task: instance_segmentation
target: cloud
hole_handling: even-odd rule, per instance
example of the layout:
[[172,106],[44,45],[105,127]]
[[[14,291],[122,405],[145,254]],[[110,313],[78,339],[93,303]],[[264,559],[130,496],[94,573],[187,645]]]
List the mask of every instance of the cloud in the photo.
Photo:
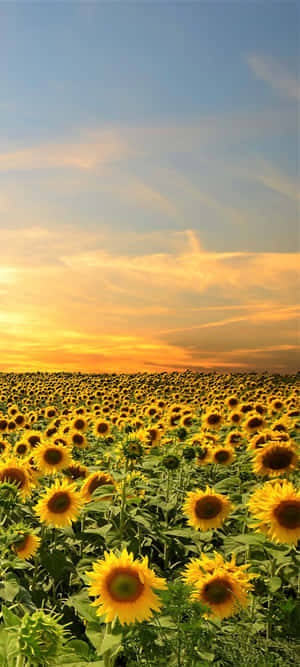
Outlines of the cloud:
[[[145,253],[145,239],[142,234],[141,250],[131,255],[107,248],[114,241],[100,231],[96,233],[70,228],[48,230],[41,227],[26,227],[20,235],[14,230],[0,230],[0,245],[7,262],[2,262],[0,273],[2,310],[0,316],[0,346],[6,352],[0,367],[17,369],[33,368],[130,371],[157,368],[163,369],[189,367],[247,369],[254,365],[263,366],[266,358],[277,367],[296,368],[296,318],[298,309],[295,303],[298,264],[296,253],[207,252],[192,228],[169,235],[154,233],[162,251]],[[119,242],[125,248],[126,238],[125,231]],[[147,242],[151,247],[151,235],[148,231]]]
[[247,61],[252,71],[257,77],[265,82],[269,85],[280,95],[286,98],[294,100],[300,100],[300,89],[299,78],[295,77],[286,70],[279,62],[272,58],[262,55],[254,54],[248,57]]
[[104,130],[97,133],[97,138],[93,137],[93,139],[85,136],[74,141],[49,142],[36,145],[20,150],[16,150],[0,153],[0,171],[6,172],[20,170],[28,170],[58,168],[70,168],[84,170],[89,170],[101,165],[117,161],[123,159],[132,153],[129,148],[115,131]]
[[67,267],[86,272],[95,270],[109,272],[110,276],[117,274],[121,281],[127,278],[134,280],[141,280],[168,289],[190,290],[196,293],[202,293],[211,287],[217,286],[222,292],[235,290],[236,294],[252,288],[264,287],[271,291],[280,289],[284,285],[294,287],[298,268],[298,258],[297,253],[250,253],[243,252],[226,253],[213,253],[198,249],[192,250],[183,248],[179,254],[158,253],[131,257],[124,255],[114,256],[102,250],[97,250],[79,254],[62,256],[61,260]]

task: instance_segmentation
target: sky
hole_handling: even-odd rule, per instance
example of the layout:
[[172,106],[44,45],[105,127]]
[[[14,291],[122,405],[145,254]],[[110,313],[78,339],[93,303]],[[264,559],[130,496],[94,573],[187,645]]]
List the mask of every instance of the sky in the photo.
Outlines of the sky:
[[201,371],[294,373],[300,368],[299,311],[299,198],[300,4],[289,0],[183,1],[19,1],[0,1],[0,371],[29,371],[150,372],[192,369]]

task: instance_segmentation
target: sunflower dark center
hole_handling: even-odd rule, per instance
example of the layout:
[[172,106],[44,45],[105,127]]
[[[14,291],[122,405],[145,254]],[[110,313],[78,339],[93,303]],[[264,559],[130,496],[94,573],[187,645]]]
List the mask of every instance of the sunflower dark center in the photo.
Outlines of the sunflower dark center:
[[261,426],[262,424],[262,420],[257,417],[254,417],[250,419],[248,423],[249,428],[257,428]]
[[274,512],[275,517],[280,525],[288,529],[293,529],[300,528],[300,501],[294,500],[288,500],[286,501],[282,501],[277,507]]
[[232,597],[232,589],[228,581],[224,579],[219,578],[205,585],[203,593],[204,593],[204,599],[208,604],[212,604],[216,605],[224,603]]
[[74,444],[77,445],[81,445],[83,443],[84,439],[82,435],[78,433],[74,434],[72,439]]
[[106,433],[108,429],[108,427],[106,423],[100,423],[99,425],[98,423],[97,429],[98,433]]
[[65,472],[67,473],[67,475],[73,479],[84,478],[86,477],[86,471],[78,466],[69,466],[71,467],[67,468]]
[[40,436],[34,435],[30,436],[29,436],[28,440],[30,444],[34,447],[35,446],[39,443],[40,443]]
[[196,516],[200,519],[212,519],[216,517],[220,512],[222,508],[222,503],[219,499],[214,496],[205,496],[197,501],[195,506],[195,510]]
[[0,477],[0,479],[4,480],[11,483],[15,483],[18,487],[18,488],[22,488],[25,486],[26,482],[26,476],[24,472],[22,470],[15,468],[12,467],[2,471]]
[[134,602],[139,598],[144,588],[144,585],[136,573],[124,568],[124,569],[115,570],[108,578],[107,583],[107,587],[110,594],[113,599],[118,602]]
[[220,463],[223,463],[227,461],[230,456],[230,454],[228,451],[224,450],[220,450],[215,453],[215,460]]
[[212,414],[211,416],[210,414],[207,420],[208,424],[214,425],[219,423],[221,419],[220,415],[216,414]]
[[18,415],[15,419],[16,424],[19,424],[17,425],[23,424],[25,420],[23,416],[22,415]]
[[266,453],[263,457],[263,465],[268,468],[274,470],[278,470],[283,469],[288,467],[292,461],[293,457],[293,451],[286,449],[282,448],[278,448]]
[[79,430],[82,430],[84,427],[85,426],[85,422],[81,419],[77,419],[74,424],[75,428]]
[[17,451],[20,455],[21,454],[25,453],[27,448],[26,444],[22,444],[17,447]]
[[258,446],[265,444],[266,441],[265,436],[259,436],[261,437],[256,440],[256,447],[260,447]]
[[59,492],[54,493],[48,502],[48,510],[55,514],[59,514],[63,513],[68,510],[71,504],[71,500],[70,496],[67,492],[61,491],[57,491]]
[[102,477],[98,477],[92,480],[89,485],[89,493],[91,494],[98,488],[102,486],[106,485],[110,483],[103,475]]
[[55,465],[61,462],[63,457],[63,455],[61,451],[53,447],[54,448],[48,448],[45,453],[44,455],[44,459],[47,463],[51,465]]
[[29,535],[25,535],[20,541],[19,540],[16,546],[18,552],[25,549],[28,543],[29,539]]

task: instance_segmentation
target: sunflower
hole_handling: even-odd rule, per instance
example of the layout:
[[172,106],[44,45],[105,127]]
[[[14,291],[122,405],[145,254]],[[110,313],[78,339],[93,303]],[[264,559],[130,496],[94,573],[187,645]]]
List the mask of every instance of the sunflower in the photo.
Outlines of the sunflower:
[[298,457],[295,451],[295,447],[290,443],[280,441],[274,442],[271,441],[269,445],[264,446],[255,452],[254,459],[253,469],[256,474],[263,476],[275,476],[288,473],[296,468],[298,464]]
[[176,428],[181,418],[181,413],[179,413],[172,411],[168,416],[166,422],[167,427],[172,430]]
[[248,414],[247,418],[243,424],[243,428],[249,433],[256,433],[261,430],[265,428],[266,424],[265,421],[261,415],[257,413],[251,413],[249,414]]
[[83,432],[86,431],[86,430],[88,426],[86,419],[82,416],[76,416],[78,417],[74,418],[71,424],[71,428],[77,431]]
[[188,428],[193,425],[194,418],[192,413],[182,415],[180,421],[180,425],[183,427]]
[[128,459],[134,460],[139,459],[143,456],[144,450],[141,441],[135,436],[129,436],[128,440],[124,444],[122,448],[123,450],[124,456]]
[[228,445],[233,447],[237,447],[241,445],[243,439],[243,435],[240,431],[236,430],[231,430],[226,437],[225,441],[225,445]]
[[268,441],[275,440],[276,435],[269,430],[266,430],[252,436],[247,446],[248,450],[255,450],[259,449],[265,445]]
[[46,408],[45,415],[46,418],[50,419],[54,418],[57,414],[57,411],[55,407],[51,406],[50,406]]
[[235,396],[233,395],[226,398],[225,403],[230,409],[235,408],[236,408],[239,402],[239,399]]
[[39,470],[46,474],[52,474],[69,466],[72,462],[71,451],[62,445],[48,444],[40,444],[34,451],[34,460]]
[[0,440],[0,456],[2,456],[7,455],[10,450],[10,446],[9,442],[4,440]]
[[216,409],[210,409],[203,417],[202,425],[206,428],[212,430],[218,430],[221,428],[223,421],[223,417],[221,413],[219,412],[218,408],[214,408]]
[[175,454],[171,453],[162,458],[162,465],[168,470],[174,470],[178,468],[180,464],[180,458]]
[[149,405],[151,406],[147,406],[145,410],[145,415],[148,417],[152,418],[156,416],[158,411],[157,406],[155,405]]
[[261,489],[257,489],[249,500],[249,509],[252,515],[261,522],[257,527],[257,529],[267,534],[270,539],[279,543],[292,544],[296,545],[300,537],[300,491],[295,488],[292,483],[284,479],[285,480],[273,480],[266,482]]
[[233,508],[232,504],[225,495],[215,493],[211,488],[207,486],[205,492],[198,489],[196,491],[187,493],[186,500],[183,506],[183,511],[188,518],[188,524],[197,529],[205,531],[214,528],[219,528]]
[[83,502],[83,500],[79,492],[76,491],[76,483],[70,484],[66,480],[59,482],[56,478],[55,482],[38,502],[34,509],[40,520],[50,526],[57,527],[63,527],[71,525],[72,521],[76,521],[79,515]]
[[17,542],[13,544],[13,550],[17,553],[18,557],[24,560],[30,559],[36,552],[40,545],[41,539],[32,533],[25,533],[24,531],[20,531],[20,537]]
[[183,459],[187,461],[191,461],[195,459],[196,455],[196,451],[194,447],[190,446],[185,446],[184,448],[183,446],[182,453]]
[[149,446],[154,447],[158,445],[161,439],[161,432],[158,428],[152,427],[145,429],[140,435],[141,439],[145,444]]
[[5,433],[7,430],[8,424],[8,420],[5,418],[1,417],[0,420],[0,433]]
[[237,566],[236,563],[236,554],[232,554],[231,561],[224,561],[223,556],[214,550],[214,557],[210,558],[205,552],[201,553],[201,557],[192,559],[185,567],[185,570],[182,576],[182,580],[186,583],[191,585],[204,575],[208,574],[213,574],[216,570],[221,568],[233,574],[241,580],[245,580],[246,581],[258,575],[250,574],[245,572],[251,565],[250,563]]
[[231,464],[235,457],[235,453],[233,448],[229,446],[218,446],[220,447],[215,447],[212,449],[211,456],[211,462],[217,464],[225,465],[226,466]]
[[26,441],[32,446],[30,447],[35,447],[39,444],[41,443],[42,439],[41,433],[32,430],[29,434],[26,435]]
[[15,416],[14,420],[18,428],[23,428],[25,424],[26,420],[25,416],[22,414],[20,413]]
[[250,583],[246,588],[236,577],[225,570],[220,568],[220,570],[216,570],[213,574],[207,574],[194,583],[194,590],[191,595],[191,599],[199,601],[209,607],[210,611],[209,616],[214,616],[220,619],[227,618],[234,615],[239,612],[240,607],[245,608],[248,602],[247,593],[247,589],[251,587]]
[[68,434],[70,445],[73,447],[77,447],[83,449],[87,448],[88,447],[88,443],[86,438],[84,434],[83,433],[78,431],[73,430]]
[[209,445],[206,445],[202,446],[197,446],[196,449],[196,456],[195,461],[196,465],[200,466],[205,465],[211,463],[211,455],[212,449]]
[[110,426],[109,422],[102,419],[97,421],[94,425],[94,435],[95,433],[96,437],[100,437],[103,438],[107,436],[110,431]]
[[14,450],[14,454],[21,457],[25,456],[28,456],[31,450],[31,447],[29,443],[25,441],[21,440],[15,444]]
[[86,573],[90,579],[89,594],[96,597],[92,605],[98,607],[97,615],[105,614],[105,622],[112,622],[117,616],[122,625],[150,619],[153,615],[153,611],[160,611],[161,602],[158,596],[154,593],[153,589],[164,590],[167,586],[165,579],[157,577],[154,572],[148,566],[148,558],[144,557],[141,562],[133,559],[133,554],[124,549],[120,557],[110,552],[104,552],[104,560],[100,560],[93,564],[93,571]]
[[[115,480],[107,473],[101,471],[97,471],[97,472],[90,474],[86,479],[81,489],[81,493],[82,497],[86,502],[90,502],[93,498],[93,494],[96,489],[107,485],[111,486],[115,486]],[[97,500],[110,500],[112,497],[112,493],[109,494],[111,495],[98,497]]]
[[63,471],[71,483],[72,481],[79,479],[84,479],[87,477],[88,473],[88,469],[87,467],[76,462],[73,462]]
[[210,558],[203,552],[200,558],[192,559],[190,563],[186,566],[182,578],[185,583],[193,586],[193,590],[191,595],[191,599],[200,601],[210,608],[210,615],[219,617],[221,619],[232,615],[238,612],[240,606],[244,607],[247,603],[247,592],[253,588],[250,580],[258,575],[246,573],[251,564],[246,564],[239,566],[236,565],[236,556],[233,554],[230,561],[226,563],[220,553],[214,552],[214,559]]
[[279,434],[281,433],[285,433],[289,430],[288,421],[286,418],[284,418],[274,422],[271,428],[271,430]]
[[24,500],[31,495],[32,487],[32,472],[28,463],[23,461],[21,462],[15,457],[11,456],[4,462],[0,462],[0,482],[9,482],[15,484],[18,488],[23,500]]
[[229,420],[232,424],[236,426],[237,425],[242,421],[243,416],[241,412],[236,410],[236,411],[231,412],[229,416]]

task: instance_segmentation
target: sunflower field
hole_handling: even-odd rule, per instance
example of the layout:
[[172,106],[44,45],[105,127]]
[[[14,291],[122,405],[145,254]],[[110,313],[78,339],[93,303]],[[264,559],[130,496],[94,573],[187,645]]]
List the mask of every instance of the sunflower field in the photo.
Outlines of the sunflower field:
[[156,374],[4,373],[0,374],[0,667],[126,667],[153,666],[202,667],[286,667],[300,664],[300,553],[297,546],[300,535],[300,501],[298,456],[300,433],[299,380],[296,375],[198,373],[189,371]]

